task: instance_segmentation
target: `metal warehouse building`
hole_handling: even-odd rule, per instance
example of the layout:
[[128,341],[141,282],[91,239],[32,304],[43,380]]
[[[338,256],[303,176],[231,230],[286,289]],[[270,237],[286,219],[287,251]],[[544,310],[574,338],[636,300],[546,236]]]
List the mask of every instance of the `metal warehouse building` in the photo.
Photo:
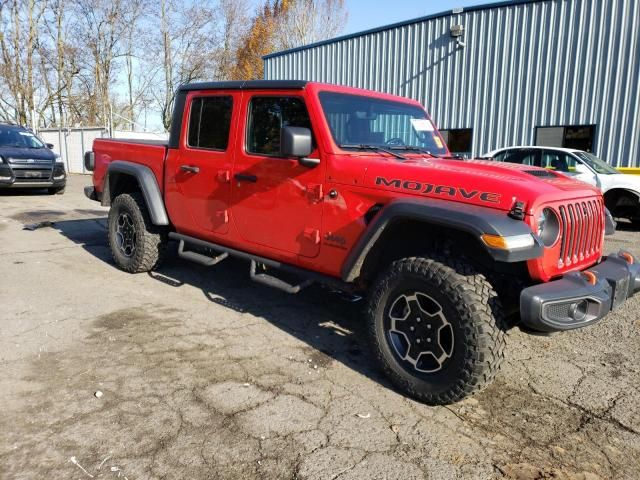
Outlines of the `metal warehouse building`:
[[564,146],[589,150],[618,167],[639,167],[640,160],[640,0],[520,0],[459,9],[378,28],[264,56],[265,79],[304,79],[360,87],[413,98],[424,104],[441,130],[452,151],[476,156],[499,147],[524,144]]

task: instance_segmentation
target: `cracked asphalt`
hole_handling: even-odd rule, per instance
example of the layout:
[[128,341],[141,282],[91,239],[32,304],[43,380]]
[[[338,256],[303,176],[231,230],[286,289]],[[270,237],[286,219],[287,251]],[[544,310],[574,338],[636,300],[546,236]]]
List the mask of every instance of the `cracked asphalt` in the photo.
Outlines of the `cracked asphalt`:
[[[397,393],[370,363],[360,313],[362,305],[324,288],[313,287],[294,297],[250,282],[246,263],[230,260],[209,269],[177,259],[176,248],[160,272],[132,276],[116,269],[110,259],[105,236],[106,210],[81,195],[89,177],[71,176],[66,195],[1,193],[0,241],[0,478],[139,479],[370,479],[640,479],[640,352],[638,339],[640,299],[634,298],[598,325],[582,330],[549,337],[529,336],[515,329],[508,334],[507,360],[496,382],[477,396],[448,407],[427,407]],[[639,234],[625,227],[607,240],[608,251],[625,247],[640,255]],[[45,221],[55,224],[29,232],[23,225]]]

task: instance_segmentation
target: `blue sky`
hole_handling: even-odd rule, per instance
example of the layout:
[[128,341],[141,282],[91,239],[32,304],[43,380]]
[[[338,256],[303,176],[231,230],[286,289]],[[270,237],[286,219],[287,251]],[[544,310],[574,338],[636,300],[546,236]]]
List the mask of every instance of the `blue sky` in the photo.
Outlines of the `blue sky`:
[[345,0],[349,15],[348,22],[345,29],[344,34],[353,33],[401,21],[450,10],[459,7],[465,7],[482,4],[491,3],[496,0],[395,0],[391,1],[353,0]]

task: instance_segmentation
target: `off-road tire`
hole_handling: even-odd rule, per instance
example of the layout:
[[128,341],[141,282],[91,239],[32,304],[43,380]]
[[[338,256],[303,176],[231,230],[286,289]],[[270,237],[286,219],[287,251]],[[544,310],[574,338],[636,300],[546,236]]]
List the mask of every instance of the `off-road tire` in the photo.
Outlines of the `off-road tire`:
[[[368,331],[374,356],[384,372],[398,389],[410,396],[430,405],[449,404],[460,400],[482,389],[494,379],[503,360],[506,341],[505,324],[502,308],[496,293],[484,276],[476,270],[470,262],[460,259],[444,258],[435,255],[431,258],[415,257],[398,260],[379,276],[372,289],[367,306]],[[400,359],[392,345],[391,334],[385,330],[385,319],[388,314],[391,318],[392,303],[396,297],[414,289],[423,292],[438,303],[452,330],[452,356],[443,363],[440,370],[434,373],[425,373],[409,369],[406,360]]]
[[[120,269],[132,273],[148,272],[158,268],[164,258],[166,252],[167,236],[165,229],[152,224],[142,193],[137,192],[120,194],[112,202],[108,217],[108,236],[111,253],[116,264]],[[130,256],[125,255],[118,244],[117,235],[117,223],[121,214],[126,214],[134,226],[136,239],[135,249]]]
[[51,187],[47,189],[49,195],[62,195],[65,191],[65,187]]

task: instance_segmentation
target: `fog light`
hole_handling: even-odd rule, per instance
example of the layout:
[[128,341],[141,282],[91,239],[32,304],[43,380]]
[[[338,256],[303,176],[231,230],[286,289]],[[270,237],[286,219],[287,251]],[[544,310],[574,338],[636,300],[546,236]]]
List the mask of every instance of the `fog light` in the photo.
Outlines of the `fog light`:
[[587,316],[588,310],[588,300],[582,300],[571,305],[569,309],[569,313],[573,319],[573,320],[577,322],[581,322],[585,320]]

